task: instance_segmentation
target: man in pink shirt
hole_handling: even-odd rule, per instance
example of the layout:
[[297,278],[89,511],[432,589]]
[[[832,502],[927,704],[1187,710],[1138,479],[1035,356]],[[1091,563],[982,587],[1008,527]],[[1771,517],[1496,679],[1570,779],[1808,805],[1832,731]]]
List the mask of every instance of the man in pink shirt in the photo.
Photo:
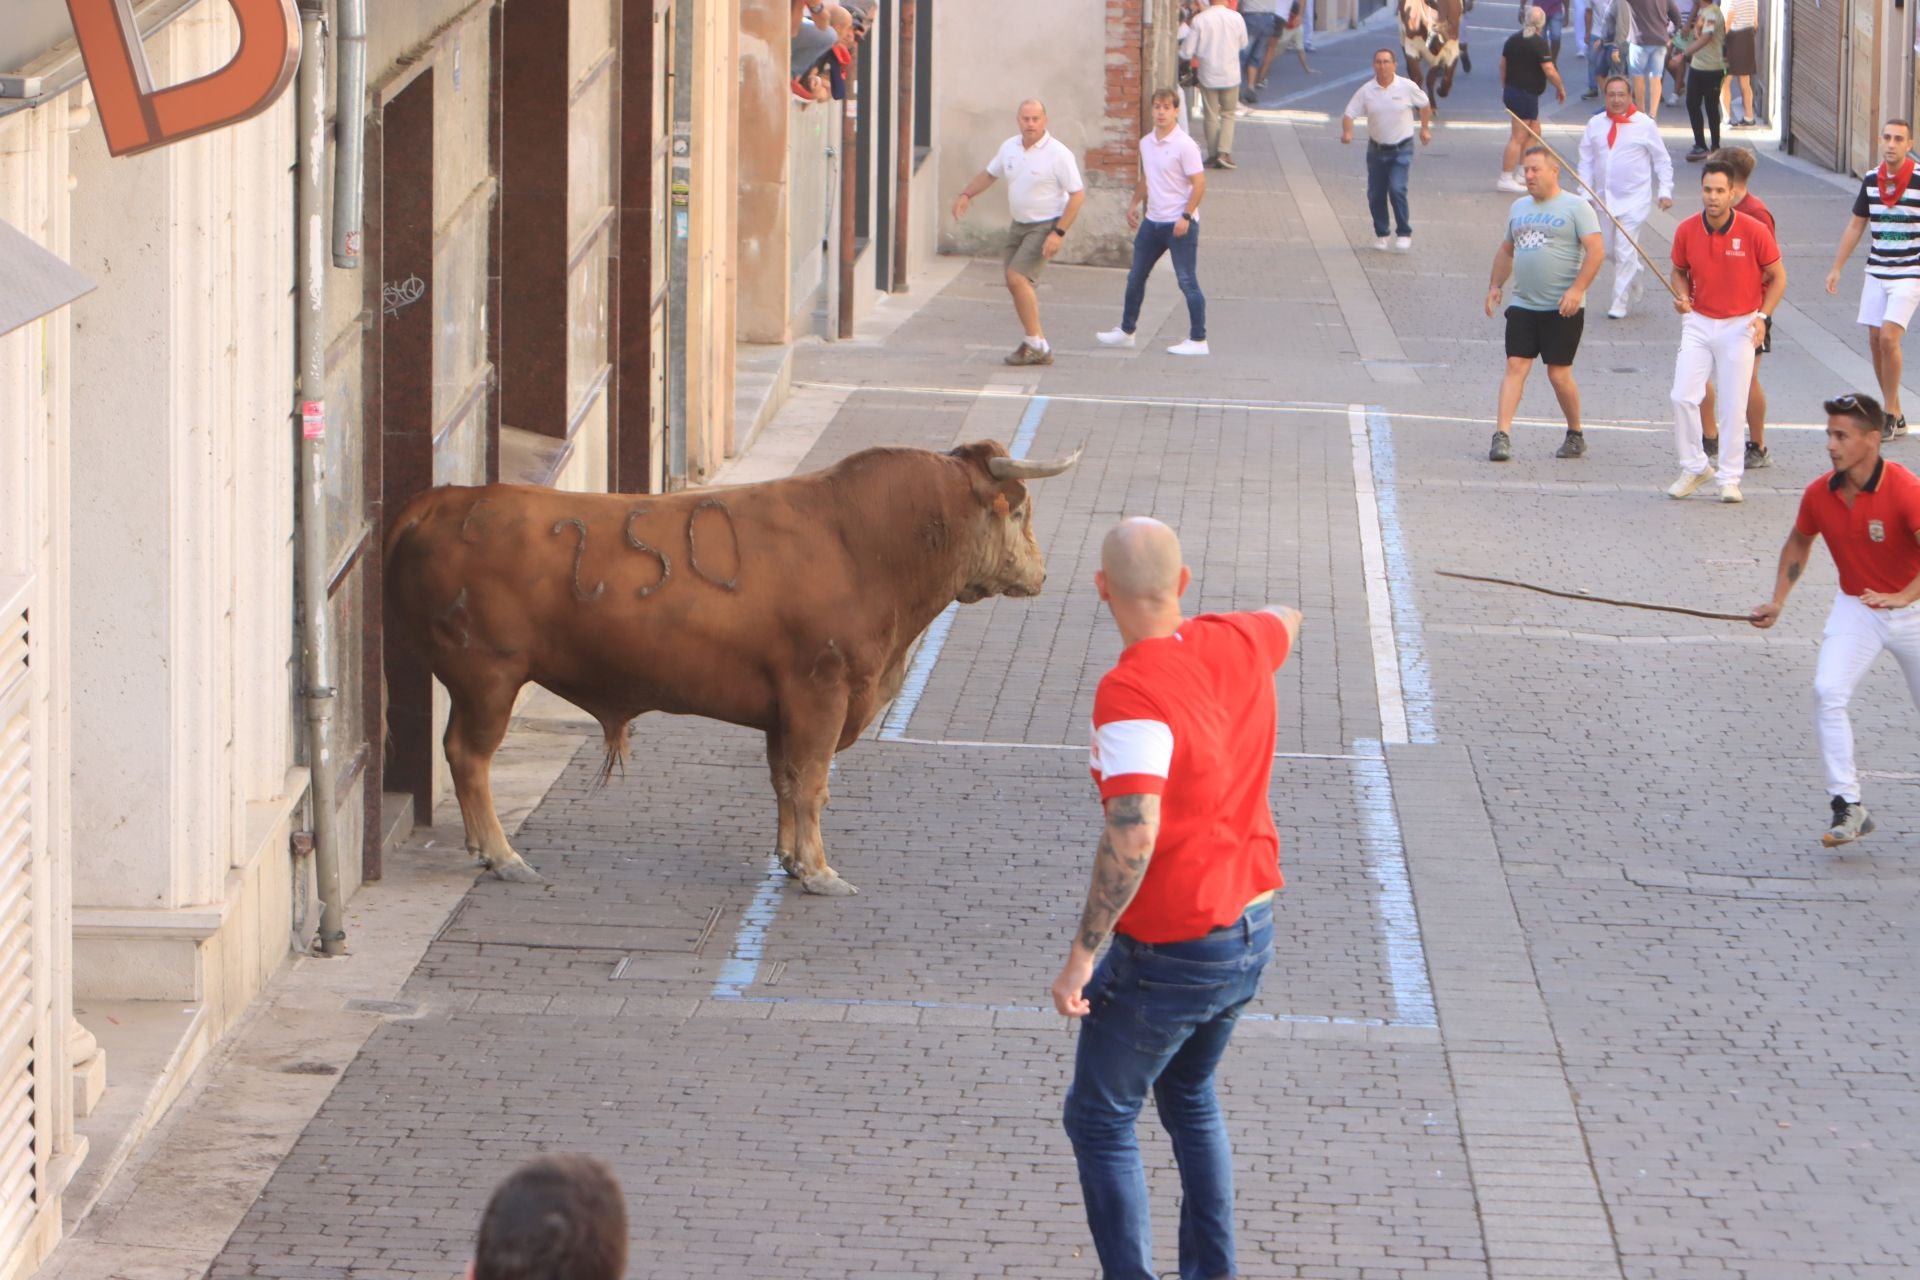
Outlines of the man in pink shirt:
[[1178,283],[1186,299],[1190,318],[1190,338],[1167,349],[1177,356],[1207,356],[1205,299],[1197,280],[1196,263],[1199,229],[1197,214],[1206,186],[1205,166],[1198,144],[1178,126],[1179,98],[1173,89],[1159,89],[1153,93],[1152,106],[1155,128],[1140,141],[1140,171],[1128,213],[1128,223],[1136,228],[1133,257],[1126,286],[1121,325],[1095,335],[1104,346],[1133,347],[1147,279],[1163,254],[1171,253]]

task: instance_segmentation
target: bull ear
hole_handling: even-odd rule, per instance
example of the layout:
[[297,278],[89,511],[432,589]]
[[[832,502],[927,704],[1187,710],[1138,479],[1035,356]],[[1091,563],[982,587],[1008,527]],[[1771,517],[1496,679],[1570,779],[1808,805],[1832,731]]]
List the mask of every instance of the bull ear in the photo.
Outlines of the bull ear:
[[1076,464],[1084,449],[1084,445],[1064,458],[1047,461],[1039,461],[1006,457],[994,457],[988,460],[988,470],[997,480],[1033,480],[1057,476],[1072,468]]

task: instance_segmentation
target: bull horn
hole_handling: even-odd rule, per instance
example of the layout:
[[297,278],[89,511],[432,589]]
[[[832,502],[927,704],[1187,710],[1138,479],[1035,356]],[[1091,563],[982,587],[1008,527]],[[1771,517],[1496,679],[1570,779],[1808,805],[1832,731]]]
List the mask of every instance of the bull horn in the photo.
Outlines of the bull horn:
[[1035,480],[1059,475],[1070,469],[1076,464],[1084,449],[1084,445],[1065,458],[1048,461],[1037,461],[1007,457],[995,457],[988,459],[988,467],[994,478],[1000,480]]

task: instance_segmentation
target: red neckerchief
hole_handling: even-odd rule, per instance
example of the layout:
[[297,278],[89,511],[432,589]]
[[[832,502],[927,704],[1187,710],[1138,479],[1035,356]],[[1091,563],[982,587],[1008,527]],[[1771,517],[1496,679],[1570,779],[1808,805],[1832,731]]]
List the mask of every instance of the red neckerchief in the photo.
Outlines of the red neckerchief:
[[1896,206],[1901,200],[1911,181],[1915,171],[1915,159],[1909,155],[1897,171],[1890,175],[1884,162],[1876,171],[1879,194],[1882,204],[1889,208]]
[[1629,121],[1635,113],[1636,108],[1630,104],[1625,114],[1616,116],[1610,110],[1605,113],[1611,123],[1608,134],[1608,145],[1610,149],[1614,146],[1620,125]]

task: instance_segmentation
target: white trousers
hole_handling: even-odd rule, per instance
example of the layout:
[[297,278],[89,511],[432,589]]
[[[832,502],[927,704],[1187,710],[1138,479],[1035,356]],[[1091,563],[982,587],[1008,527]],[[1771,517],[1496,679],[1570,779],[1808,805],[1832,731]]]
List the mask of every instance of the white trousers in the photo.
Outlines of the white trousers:
[[1838,591],[1823,634],[1815,677],[1815,729],[1826,770],[1829,793],[1856,804],[1861,798],[1855,763],[1853,735],[1848,710],[1851,697],[1872,663],[1884,651],[1891,651],[1902,668],[1912,700],[1920,708],[1920,605],[1898,610],[1872,609],[1855,597]]
[[1718,484],[1737,483],[1743,474],[1747,405],[1756,351],[1750,333],[1752,315],[1718,319],[1691,313],[1684,316],[1672,390],[1677,454],[1681,469],[1696,475],[1710,465],[1704,451],[1701,405],[1710,376],[1715,387],[1719,426]]
[[1644,202],[1636,204],[1624,199],[1618,199],[1609,193],[1608,206],[1626,232],[1625,236],[1604,214],[1600,215],[1601,229],[1606,253],[1614,265],[1612,309],[1622,310],[1629,306],[1630,292],[1642,265],[1639,255],[1629,241],[1629,236],[1637,240],[1639,230],[1649,215],[1650,203]]

